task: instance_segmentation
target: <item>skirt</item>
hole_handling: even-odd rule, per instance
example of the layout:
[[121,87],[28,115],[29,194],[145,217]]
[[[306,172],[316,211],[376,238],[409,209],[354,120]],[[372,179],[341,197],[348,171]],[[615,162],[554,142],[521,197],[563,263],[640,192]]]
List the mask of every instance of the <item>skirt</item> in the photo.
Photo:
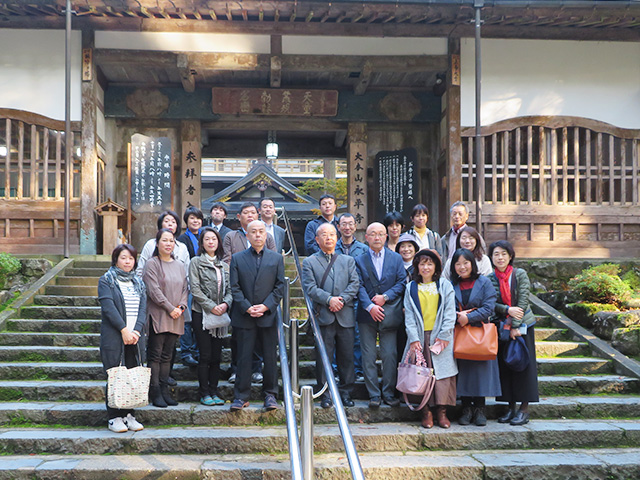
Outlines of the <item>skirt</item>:
[[[456,376],[446,378],[443,378],[436,381],[434,389],[428,401],[427,405],[431,407],[437,405],[456,405]],[[428,348],[430,341],[431,331],[424,331],[425,359],[429,367],[433,368],[431,355],[433,354]]]
[[502,393],[498,363],[497,359],[486,361],[478,361],[457,359],[459,374],[458,372],[457,391],[458,397],[499,397]]
[[503,356],[503,351],[507,344],[506,342],[499,342],[498,357],[499,372],[502,389],[502,394],[496,398],[496,401],[513,403],[518,402],[539,402],[535,338],[535,331],[533,325],[527,328],[527,334],[522,336],[529,351],[529,366],[523,372],[515,372],[508,368],[502,360]]

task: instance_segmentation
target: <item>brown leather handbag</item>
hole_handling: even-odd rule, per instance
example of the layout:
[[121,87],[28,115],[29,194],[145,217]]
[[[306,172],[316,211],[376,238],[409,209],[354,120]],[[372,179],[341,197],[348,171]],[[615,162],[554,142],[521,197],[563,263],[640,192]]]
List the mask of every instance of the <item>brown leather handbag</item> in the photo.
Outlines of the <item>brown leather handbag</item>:
[[468,324],[463,327],[456,324],[454,334],[454,358],[467,360],[482,361],[493,360],[497,358],[498,344],[498,337],[495,325],[491,323],[483,323],[481,327],[472,326]]

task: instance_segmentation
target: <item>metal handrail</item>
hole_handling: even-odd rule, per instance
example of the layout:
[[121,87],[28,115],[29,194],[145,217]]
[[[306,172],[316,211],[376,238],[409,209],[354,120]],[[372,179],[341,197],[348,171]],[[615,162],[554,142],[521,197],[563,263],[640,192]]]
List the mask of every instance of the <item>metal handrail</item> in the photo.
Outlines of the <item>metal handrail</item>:
[[[282,381],[283,385],[286,421],[292,478],[294,480],[304,480],[302,466],[300,444],[298,434],[295,409],[293,397],[292,385],[290,375],[288,358],[284,332],[284,326],[282,321],[277,320],[279,351]],[[285,308],[288,308],[289,298],[288,292],[289,290],[288,278],[285,277],[285,295],[283,298]],[[288,315],[283,317],[288,319]]]
[[[318,353],[323,365],[324,372],[335,410],[339,428],[344,445],[353,480],[364,480],[364,475],[349,426],[344,408],[333,373],[333,369],[327,354],[323,339],[316,319],[313,313],[313,306],[311,301],[301,282],[303,295],[309,315],[309,320],[311,324]],[[281,216],[285,224],[285,228],[290,242],[296,269],[298,276],[302,280],[302,270],[289,219],[284,207],[281,207],[282,212]]]

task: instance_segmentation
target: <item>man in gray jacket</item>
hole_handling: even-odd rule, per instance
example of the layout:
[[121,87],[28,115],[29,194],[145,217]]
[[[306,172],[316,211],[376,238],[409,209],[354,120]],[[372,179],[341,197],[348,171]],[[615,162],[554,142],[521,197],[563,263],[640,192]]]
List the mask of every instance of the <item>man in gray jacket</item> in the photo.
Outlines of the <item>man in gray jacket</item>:
[[[321,250],[304,260],[302,278],[303,287],[314,303],[314,313],[319,325],[329,361],[333,358],[335,350],[340,382],[339,387],[341,399],[344,406],[355,406],[351,396],[355,380],[354,361],[354,300],[359,290],[359,280],[354,259],[349,256],[335,253],[337,238],[337,231],[331,223],[324,223],[318,227],[315,238]],[[316,373],[318,385],[322,386],[326,380],[323,366],[318,353],[316,351]],[[320,405],[326,409],[333,405],[329,393],[324,393]]]

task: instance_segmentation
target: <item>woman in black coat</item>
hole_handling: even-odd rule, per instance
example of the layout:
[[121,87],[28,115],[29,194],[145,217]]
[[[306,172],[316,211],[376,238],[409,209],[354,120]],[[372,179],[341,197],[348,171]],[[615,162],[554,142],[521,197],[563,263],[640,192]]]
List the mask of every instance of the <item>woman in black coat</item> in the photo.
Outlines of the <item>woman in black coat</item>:
[[[129,369],[141,365],[141,353],[144,349],[142,333],[146,322],[146,302],[147,298],[144,284],[140,278],[135,275],[137,252],[133,245],[123,244],[115,248],[112,254],[112,267],[99,279],[98,290],[101,313],[100,355],[105,371],[122,363]],[[138,431],[144,428],[133,416],[133,410],[123,410],[111,408],[107,403],[108,429],[114,432]]]

